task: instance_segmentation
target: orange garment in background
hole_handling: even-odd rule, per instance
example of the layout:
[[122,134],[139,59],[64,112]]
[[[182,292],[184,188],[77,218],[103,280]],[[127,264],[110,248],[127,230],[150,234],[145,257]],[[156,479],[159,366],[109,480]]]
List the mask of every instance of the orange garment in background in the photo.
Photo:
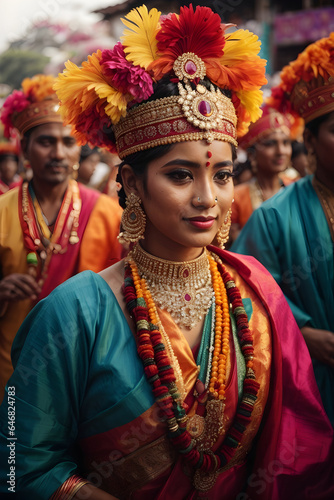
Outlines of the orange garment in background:
[[231,218],[232,224],[238,224],[240,229],[244,226],[255,209],[261,205],[263,201],[261,194],[257,186],[255,177],[250,180],[239,185],[235,186],[234,197],[234,202],[232,205],[232,213]]
[[[78,229],[81,233],[80,242],[76,245],[69,245],[65,253],[52,256],[48,270],[47,277],[38,300],[42,299],[61,283],[75,274],[84,270],[91,270],[98,272],[121,259],[121,249],[117,239],[119,231],[122,210],[117,201],[78,184],[82,203]],[[0,197],[0,279],[12,273],[27,273],[27,251],[24,245],[23,234],[19,217],[19,189],[17,187]],[[5,385],[12,372],[12,366],[10,353],[13,340],[21,324],[35,303],[28,299],[12,303],[0,304],[0,401],[2,400]]]

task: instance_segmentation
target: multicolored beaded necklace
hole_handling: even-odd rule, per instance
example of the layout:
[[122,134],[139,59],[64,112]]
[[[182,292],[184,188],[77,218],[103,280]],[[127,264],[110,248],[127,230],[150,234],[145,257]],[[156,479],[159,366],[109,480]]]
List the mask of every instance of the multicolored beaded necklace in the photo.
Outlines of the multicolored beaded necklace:
[[44,219],[42,211],[32,187],[31,183],[25,182],[22,185],[19,192],[19,203],[21,206],[19,213],[27,255],[28,273],[37,279],[41,287],[47,277],[48,267],[53,254],[66,252],[68,243],[75,244],[79,242],[77,232],[81,207],[81,201],[79,189],[76,181],[70,179],[52,234]]
[[229,341],[230,329],[229,306],[236,320],[238,338],[246,365],[246,373],[243,385],[243,393],[234,419],[220,447],[214,453],[210,450],[200,450],[187,428],[188,419],[183,403],[183,388],[179,390],[182,373],[178,364],[171,359],[172,347],[164,344],[169,340],[161,325],[155,305],[145,280],[139,276],[138,269],[130,253],[126,267],[123,290],[128,310],[133,319],[136,328],[138,353],[143,363],[146,376],[151,385],[156,401],[164,416],[168,429],[168,438],[190,466],[199,472],[213,474],[229,463],[242,439],[244,433],[251,420],[252,411],[257,398],[259,387],[253,368],[253,337],[248,324],[248,320],[239,291],[230,275],[220,260],[216,261],[209,253],[208,255],[215,297],[215,321],[212,362],[207,364],[210,375],[208,379],[209,400],[223,401],[225,397],[226,362],[229,351]]

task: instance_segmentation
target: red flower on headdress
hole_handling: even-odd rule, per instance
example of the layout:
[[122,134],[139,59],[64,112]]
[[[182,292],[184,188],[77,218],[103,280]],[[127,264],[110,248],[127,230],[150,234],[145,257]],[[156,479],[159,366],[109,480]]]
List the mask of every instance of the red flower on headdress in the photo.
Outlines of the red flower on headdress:
[[220,58],[223,54],[223,50],[225,43],[220,16],[207,7],[197,7],[195,12],[192,5],[188,7],[181,7],[179,15],[173,14],[165,18],[156,36],[157,42],[158,59],[152,62],[148,69],[152,70],[156,79],[160,79],[165,74],[172,70],[175,60],[184,53],[191,52],[195,54],[204,61],[207,66],[210,66],[210,60]]
[[123,46],[119,41],[112,50],[103,50],[101,56],[100,64],[101,64],[104,75],[110,79],[112,86],[123,93],[128,93],[132,95],[135,101],[139,103],[144,100],[148,99],[153,94],[153,81],[149,74],[142,68],[134,65],[126,59]]
[[22,91],[14,90],[12,94],[8,96],[3,105],[1,116],[1,120],[4,125],[4,136],[10,139],[12,129],[14,127],[12,119],[13,115],[22,112],[26,108],[27,108],[30,102]]
[[107,148],[112,151],[113,146],[108,139],[106,132],[111,129],[111,119],[103,112],[103,107],[100,109],[96,106],[87,109],[78,116],[75,126],[72,131],[73,134],[81,145],[89,142],[97,147]]

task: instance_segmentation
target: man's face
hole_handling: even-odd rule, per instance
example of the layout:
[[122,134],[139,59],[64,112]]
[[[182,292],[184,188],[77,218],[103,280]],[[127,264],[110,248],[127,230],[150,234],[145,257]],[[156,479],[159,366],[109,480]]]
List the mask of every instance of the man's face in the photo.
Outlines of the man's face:
[[73,169],[73,165],[79,161],[80,148],[77,144],[75,139],[71,135],[71,127],[67,126],[65,127],[59,123],[48,123],[36,127],[32,131],[28,140],[23,139],[22,146],[26,158],[29,162],[33,172],[33,177],[37,180],[52,184],[58,184],[66,181],[71,174]]

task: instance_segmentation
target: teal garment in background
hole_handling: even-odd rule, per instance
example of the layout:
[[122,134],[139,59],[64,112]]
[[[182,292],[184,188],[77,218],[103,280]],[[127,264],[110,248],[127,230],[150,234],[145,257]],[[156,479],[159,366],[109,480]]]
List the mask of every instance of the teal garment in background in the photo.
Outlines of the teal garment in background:
[[[334,264],[333,243],[326,218],[319,200],[312,185],[312,176],[308,176],[287,187],[265,202],[254,212],[231,248],[232,252],[253,256],[263,264],[276,280],[285,295],[300,328],[307,325],[315,328],[328,330],[334,333]],[[333,426],[334,426],[334,369],[313,359],[314,371],[324,405]]]
[[[135,339],[123,314],[110,288],[100,276],[90,271],[85,271],[70,279],[59,287],[37,305],[25,320],[24,327],[20,329],[13,344],[12,355],[15,371],[6,387],[15,387],[15,412],[16,416],[15,441],[16,490],[31,492],[24,499],[47,500],[66,479],[77,472],[77,462],[74,447],[75,441],[100,433],[132,421],[154,404],[153,394],[144,374],[142,362],[137,355]],[[7,464],[9,450],[7,446],[9,435],[7,425],[7,391],[0,412],[0,464]],[[0,497],[9,490],[3,473],[0,480]],[[113,324],[117,324],[117,332],[111,328]],[[9,469],[2,466],[2,471]]]

